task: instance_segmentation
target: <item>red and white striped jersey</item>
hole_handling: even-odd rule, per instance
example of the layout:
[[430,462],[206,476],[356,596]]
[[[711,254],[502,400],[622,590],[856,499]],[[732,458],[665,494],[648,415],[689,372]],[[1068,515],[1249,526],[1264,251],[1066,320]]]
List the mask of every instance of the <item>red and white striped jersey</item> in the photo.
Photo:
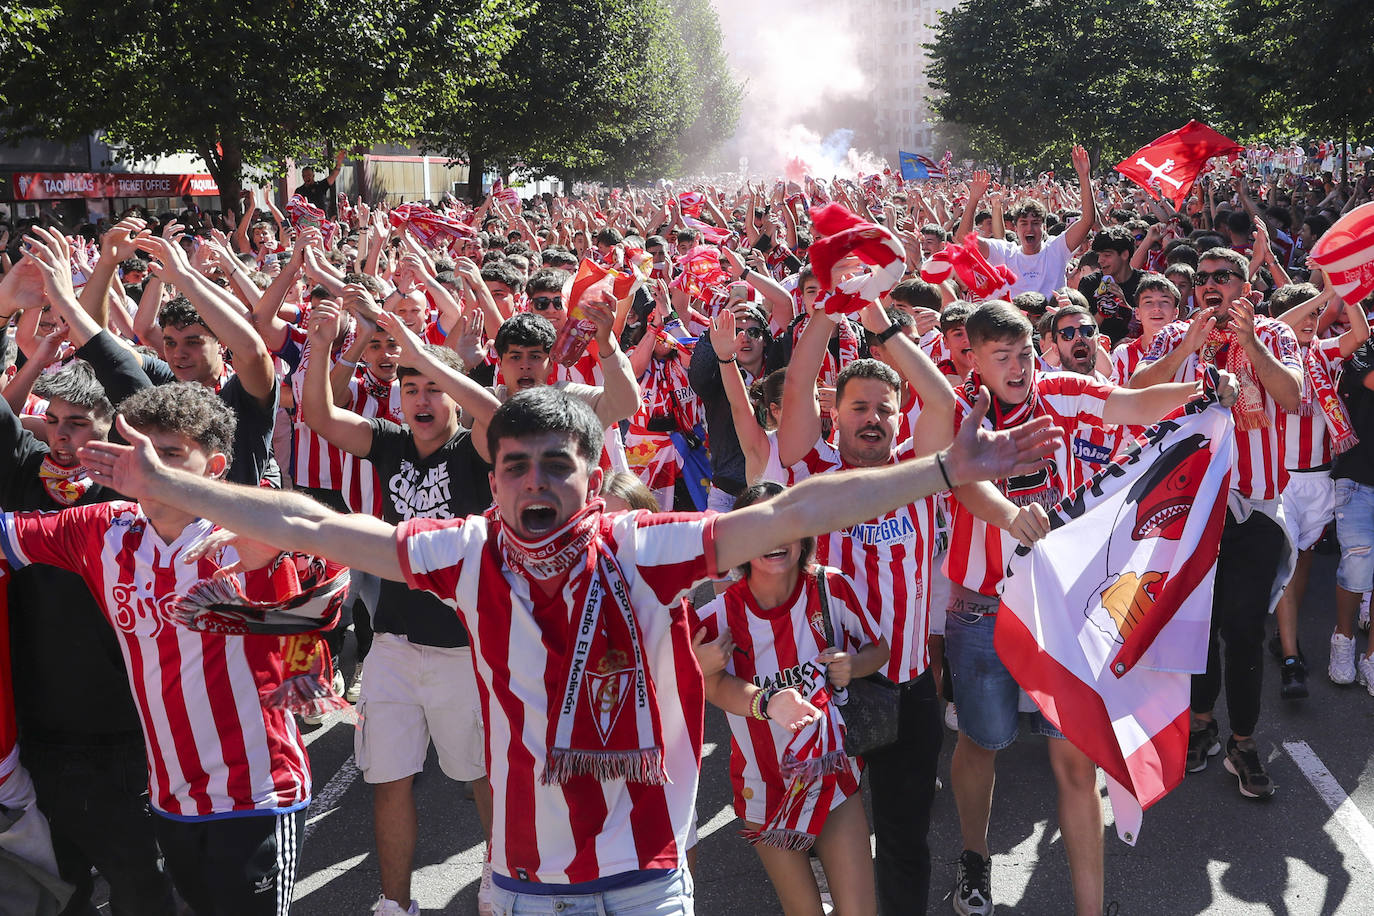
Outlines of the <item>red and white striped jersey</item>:
[[[709,641],[728,628],[737,646],[724,670],[762,689],[796,687],[803,697],[810,697],[826,680],[825,668],[815,663],[816,656],[828,646],[820,618],[819,590],[815,576],[802,574],[792,595],[779,607],[762,609],[743,579],[694,614]],[[726,714],[732,735],[730,771],[736,815],[759,825],[780,805],[789,782],[782,772],[779,763],[794,734],[776,722]],[[851,653],[879,638],[869,633],[859,613],[860,603],[846,577],[836,569],[820,566],[815,572],[827,575],[831,629],[842,650]],[[829,804],[815,805],[813,823],[796,828],[814,836],[819,835],[826,813],[858,790],[861,762],[847,757],[848,771],[841,773],[837,792]]]
[[[887,638],[892,655],[883,673],[898,684],[919,676],[928,667],[929,605],[930,577],[935,536],[934,498],[928,497],[898,508],[880,518],[817,537],[817,562],[840,569],[850,580],[875,633]],[[837,449],[821,439],[805,457],[789,468],[789,484],[794,484],[810,476],[847,467]],[[913,442],[908,440],[894,449],[889,464],[915,457]]]
[[313,348],[307,338],[300,341],[301,351],[300,363],[292,377],[292,389],[297,410],[293,421],[295,461],[295,481],[298,486],[316,489],[339,489],[342,485],[342,476],[345,453],[330,443],[304,423],[302,409],[305,372],[312,357]]
[[[1289,476],[1282,460],[1281,444],[1285,436],[1286,415],[1268,392],[1262,390],[1262,401],[1268,425],[1259,429],[1236,430],[1237,449],[1232,479],[1233,488],[1248,499],[1269,500],[1277,498]],[[1255,332],[1258,340],[1287,368],[1302,372],[1302,363],[1295,334],[1287,324],[1264,316],[1255,316]],[[1183,342],[1189,322],[1179,321],[1166,326],[1157,335],[1142,362],[1152,362],[1170,353]],[[1207,366],[1214,365],[1215,353],[1189,354],[1174,377],[1174,381],[1197,381]]]
[[[344,452],[340,488],[345,503],[351,511],[381,517],[382,495],[377,474],[371,462]],[[362,377],[355,377],[349,381],[350,402],[349,409],[365,419],[382,418],[403,425],[405,421],[401,410],[399,381],[390,382],[388,398],[384,401],[368,391]]]
[[564,381],[596,387],[604,387],[604,375],[594,343],[590,345],[572,366],[566,366],[557,362],[551,362],[548,384],[552,385]]
[[[1086,413],[1078,416],[1073,429],[1065,432],[1069,438],[1070,448],[1079,470],[1078,478],[1080,482],[1087,480],[1112,461],[1124,442],[1128,440],[1126,427],[1103,424],[1100,417]],[[1119,387],[1096,370],[1091,376],[1085,376],[1110,389]],[[1045,374],[1076,374],[1061,369]]]
[[[136,503],[119,501],[81,506],[60,511],[0,514],[0,545],[12,567],[41,563],[73,571],[82,577],[116,632],[145,736],[152,806],[172,819],[199,819],[255,811],[284,813],[307,805],[311,788],[309,758],[291,713],[263,706],[259,696],[284,680],[281,637],[197,632],[174,624],[170,605],[197,581],[214,573],[220,565],[208,557],[190,565],[180,559],[184,551],[216,529],[206,519],[193,521],[170,544],[163,541]],[[238,576],[249,598],[268,599],[266,575]],[[225,548],[223,565],[238,561],[233,548]]]
[[[1057,445],[1049,468],[1029,475],[993,482],[999,491],[1010,501],[1021,507],[1036,502],[1047,509],[1083,482],[1081,467],[1067,447],[1080,424],[1090,424],[1095,416],[1099,422],[1112,388],[1089,377],[1066,372],[1056,372],[1037,376],[1037,403],[1025,420],[1050,415],[1066,437]],[[944,563],[944,572],[951,581],[981,594],[996,598],[1015,541],[1010,534],[977,518],[956,498],[952,498],[953,517],[949,548]],[[964,391],[956,388],[955,429],[961,424],[971,408]],[[981,424],[988,429],[996,428],[989,417]]]
[[518,880],[559,884],[585,882],[634,870],[682,867],[699,777],[704,692],[691,641],[683,599],[695,585],[714,575],[713,513],[656,514],[633,512],[605,514],[601,521],[602,544],[619,563],[640,630],[646,667],[658,697],[667,784],[655,786],[575,776],[561,784],[543,785],[551,696],[562,688],[560,659],[571,653],[572,621],[581,609],[573,607],[571,584],[551,597],[505,565],[486,518],[406,521],[397,530],[398,556],[408,586],[431,593],[456,609],[470,634],[486,736],[487,767],[494,798],[491,859],[495,872]]
[[[1306,470],[1330,464],[1333,459],[1331,438],[1323,412],[1318,405],[1309,416],[1293,413],[1286,414],[1283,452],[1285,468],[1291,470]],[[1322,340],[1315,340],[1309,346],[1325,364],[1332,380],[1338,382],[1342,361],[1339,337]],[[1306,377],[1308,373],[1304,347],[1303,370]],[[1305,377],[1304,384],[1310,387],[1311,381]]]
[[1111,380],[1113,384],[1120,386],[1128,386],[1131,376],[1139,365],[1144,353],[1141,342],[1143,338],[1131,338],[1116,346],[1113,350],[1111,355],[1112,371]]

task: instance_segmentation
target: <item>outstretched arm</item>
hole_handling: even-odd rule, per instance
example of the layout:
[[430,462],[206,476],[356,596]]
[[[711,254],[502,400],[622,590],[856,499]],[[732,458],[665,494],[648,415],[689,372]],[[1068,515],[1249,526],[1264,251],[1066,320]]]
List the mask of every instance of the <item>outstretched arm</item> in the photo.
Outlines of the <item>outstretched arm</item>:
[[404,581],[396,547],[396,528],[365,513],[341,515],[300,494],[229,483],[166,467],[159,458],[150,440],[118,417],[117,429],[130,445],[94,441],[80,452],[82,461],[97,481],[133,498],[158,500],[212,521],[241,536],[275,545],[278,549],[304,551],[395,581]]
[[1046,467],[1061,434],[1047,416],[1009,430],[993,432],[978,428],[990,404],[990,394],[983,390],[948,451],[879,468],[858,469],[814,476],[772,500],[720,516],[714,525],[716,569],[729,569],[793,541],[843,528],[884,514],[901,505],[959,485],[1025,474]]

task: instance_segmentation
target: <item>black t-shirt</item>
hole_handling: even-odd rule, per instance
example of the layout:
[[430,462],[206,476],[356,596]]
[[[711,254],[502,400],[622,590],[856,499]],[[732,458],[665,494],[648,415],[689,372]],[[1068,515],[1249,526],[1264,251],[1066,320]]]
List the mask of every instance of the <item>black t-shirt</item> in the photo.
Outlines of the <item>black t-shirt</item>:
[[313,182],[303,184],[297,187],[294,193],[302,196],[309,202],[315,206],[327,210],[327,206],[330,184],[327,180],[320,179]]
[[1091,274],[1079,283],[1078,289],[1088,300],[1092,314],[1096,316],[1099,329],[1108,336],[1113,346],[1128,336],[1136,305],[1138,285],[1143,275],[1141,271],[1133,269],[1126,281],[1119,284],[1121,291],[1127,297],[1124,303],[1111,288],[1098,292],[1103,283],[1103,273],[1099,271]]
[[[370,419],[373,441],[367,458],[375,468],[382,494],[382,519],[392,525],[415,518],[450,519],[479,514],[489,507],[492,499],[488,478],[489,467],[478,455],[468,430],[462,429],[443,446],[423,459],[419,457],[410,431],[386,419]],[[411,643],[439,647],[456,647],[469,645],[468,635],[454,610],[433,596],[409,589],[405,584],[383,579],[373,626],[374,631],[406,636]]]
[[1346,360],[1339,388],[1339,393],[1349,413],[1358,442],[1354,447],[1335,458],[1332,475],[1335,479],[1350,479],[1367,486],[1374,486],[1374,394],[1364,384],[1374,365],[1374,339],[1363,344]]

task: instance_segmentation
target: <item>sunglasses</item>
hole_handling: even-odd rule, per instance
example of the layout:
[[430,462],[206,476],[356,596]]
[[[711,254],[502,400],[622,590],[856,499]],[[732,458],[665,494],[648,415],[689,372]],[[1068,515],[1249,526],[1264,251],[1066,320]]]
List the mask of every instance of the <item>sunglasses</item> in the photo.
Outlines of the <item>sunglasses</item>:
[[1098,329],[1093,326],[1069,326],[1057,330],[1060,339],[1066,342],[1071,341],[1079,334],[1086,340],[1090,340],[1096,336]]
[[564,305],[561,297],[534,297],[529,300],[529,303],[534,310],[541,312],[551,309],[563,310]]
[[1244,280],[1243,274],[1231,269],[1219,269],[1210,272],[1198,270],[1194,274],[1194,284],[1199,286],[1211,282],[1221,285],[1228,283],[1233,278],[1237,280]]
[[759,327],[751,326],[743,329],[744,333],[749,337],[758,340],[766,339],[769,335],[766,329]]

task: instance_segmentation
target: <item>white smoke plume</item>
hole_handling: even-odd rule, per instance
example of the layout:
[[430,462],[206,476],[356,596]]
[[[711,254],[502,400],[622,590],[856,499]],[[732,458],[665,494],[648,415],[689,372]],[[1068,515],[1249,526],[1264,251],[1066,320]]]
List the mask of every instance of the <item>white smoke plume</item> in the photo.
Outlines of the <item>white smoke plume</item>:
[[856,126],[871,122],[872,77],[863,68],[864,55],[871,55],[871,36],[862,36],[850,23],[843,3],[808,0],[711,0],[722,26],[726,53],[736,76],[746,85],[737,131],[722,148],[726,163],[741,162],[740,170],[757,179],[804,171],[816,177],[852,177],[859,172],[871,173],[883,170],[883,158],[853,147]]

